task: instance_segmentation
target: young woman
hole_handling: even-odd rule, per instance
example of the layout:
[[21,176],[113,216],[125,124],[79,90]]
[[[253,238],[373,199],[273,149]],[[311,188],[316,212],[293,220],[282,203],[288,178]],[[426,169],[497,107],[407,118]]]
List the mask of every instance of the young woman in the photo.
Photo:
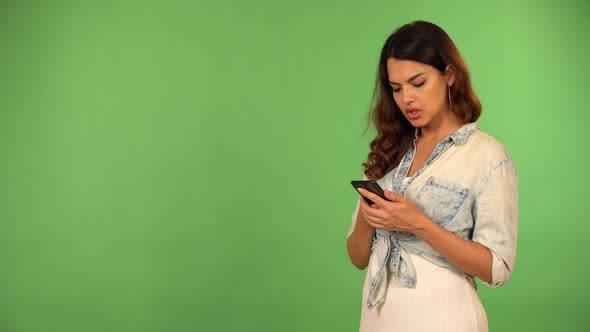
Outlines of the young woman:
[[347,250],[353,264],[360,269],[368,268],[363,291],[360,331],[444,331],[461,332],[488,331],[487,316],[478,296],[475,276],[491,287],[503,285],[510,277],[514,266],[517,236],[517,175],[511,157],[499,142],[479,129],[475,122],[481,113],[481,105],[471,86],[468,69],[451,39],[440,27],[428,22],[416,21],[398,28],[387,40],[382,50],[378,70],[376,103],[370,114],[378,133],[370,145],[371,150],[364,165],[365,178],[377,181],[385,191],[386,200],[365,190],[360,194],[376,203],[370,206],[362,199],[358,200],[347,242]]

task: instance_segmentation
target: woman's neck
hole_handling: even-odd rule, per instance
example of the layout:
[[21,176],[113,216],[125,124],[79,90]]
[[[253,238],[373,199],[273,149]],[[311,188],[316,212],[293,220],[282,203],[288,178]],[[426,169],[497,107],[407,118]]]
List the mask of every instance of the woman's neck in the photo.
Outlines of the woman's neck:
[[420,128],[419,137],[420,139],[428,141],[439,141],[455,132],[463,126],[463,124],[454,114],[449,112],[450,113],[444,114],[448,116],[442,116],[437,119],[433,119],[429,124]]

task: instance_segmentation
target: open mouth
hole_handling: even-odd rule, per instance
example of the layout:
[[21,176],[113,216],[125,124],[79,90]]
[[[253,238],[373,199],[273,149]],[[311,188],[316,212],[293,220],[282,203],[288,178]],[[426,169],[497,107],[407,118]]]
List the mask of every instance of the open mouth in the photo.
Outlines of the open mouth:
[[419,118],[423,110],[415,108],[411,108],[406,110],[407,117],[412,120],[415,120]]

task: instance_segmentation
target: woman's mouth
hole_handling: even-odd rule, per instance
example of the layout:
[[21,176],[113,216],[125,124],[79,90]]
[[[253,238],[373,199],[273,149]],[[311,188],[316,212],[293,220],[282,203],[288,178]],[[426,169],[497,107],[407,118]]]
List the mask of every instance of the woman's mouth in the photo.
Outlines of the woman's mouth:
[[422,110],[417,108],[408,108],[406,111],[407,117],[411,120],[416,120],[421,117]]

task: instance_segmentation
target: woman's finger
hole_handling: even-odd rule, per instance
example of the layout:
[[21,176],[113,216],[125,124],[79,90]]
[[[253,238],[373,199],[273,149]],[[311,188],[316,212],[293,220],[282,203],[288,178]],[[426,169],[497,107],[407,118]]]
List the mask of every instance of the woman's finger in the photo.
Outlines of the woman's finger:
[[359,188],[357,189],[361,195],[369,199],[375,203],[381,206],[383,206],[387,201],[382,198],[379,196],[363,188]]

